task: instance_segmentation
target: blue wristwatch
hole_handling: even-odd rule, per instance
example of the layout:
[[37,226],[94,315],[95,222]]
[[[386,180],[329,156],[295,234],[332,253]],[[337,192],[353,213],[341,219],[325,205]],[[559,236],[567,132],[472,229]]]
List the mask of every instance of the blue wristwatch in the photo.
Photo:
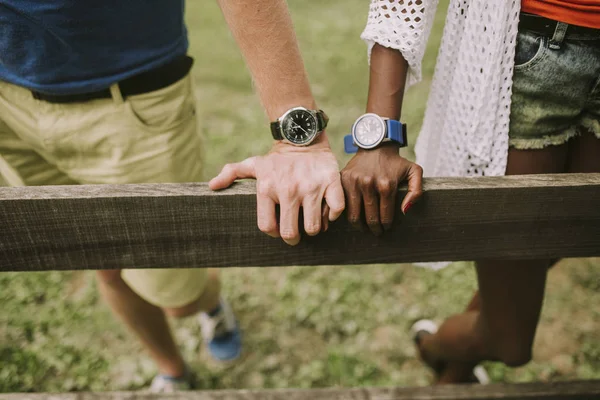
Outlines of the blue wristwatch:
[[344,137],[344,145],[346,153],[356,153],[358,148],[367,149],[371,149],[375,148],[385,141],[393,141],[399,143],[401,148],[407,146],[407,132],[406,125],[395,120],[381,117],[373,113],[368,113],[359,117],[353,125],[351,134]]

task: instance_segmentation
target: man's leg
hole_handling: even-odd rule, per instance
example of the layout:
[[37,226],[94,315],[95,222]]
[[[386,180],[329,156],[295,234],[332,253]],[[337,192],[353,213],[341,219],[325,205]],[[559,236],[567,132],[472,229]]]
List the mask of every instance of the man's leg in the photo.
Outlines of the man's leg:
[[[200,138],[196,131],[195,106],[189,77],[172,87],[141,96],[133,102],[99,101],[81,104],[57,105],[34,100],[27,90],[0,82],[0,121],[11,126],[12,137],[0,139],[0,153],[10,166],[8,175],[19,179],[8,184],[19,185],[76,184],[199,181],[201,171],[201,151]],[[163,310],[138,294],[121,276],[121,270],[98,272],[100,289],[111,307],[140,338],[157,364],[161,373],[176,377],[185,371],[181,355],[174,343]],[[207,288],[167,312],[176,315],[190,315],[197,309],[209,309],[218,297],[219,285],[216,275],[207,283],[205,270],[195,270],[200,282],[189,282]],[[179,281],[177,270],[172,270],[171,280]],[[164,107],[151,107],[158,101]],[[37,131],[38,125],[43,128],[42,134]]]
[[[38,114],[35,110],[39,107],[46,109],[51,106],[34,100],[27,90],[0,82],[0,172],[7,184],[12,186],[65,185],[81,183],[70,177],[53,162],[53,155],[45,148],[42,137],[36,133],[37,122],[34,118]],[[130,289],[121,278],[119,270],[97,272],[100,290],[111,307],[141,339],[162,373],[178,375],[185,371],[185,366],[181,355],[175,344],[163,311],[145,300]]]
[[219,277],[219,273],[217,269],[208,269],[208,282],[204,290],[198,299],[186,305],[179,307],[165,307],[164,310],[169,316],[176,318],[183,318],[195,315],[201,312],[208,313],[216,309],[219,305],[219,299],[221,291],[221,285]]
[[[196,182],[202,180],[202,141],[197,129],[195,102],[191,78],[187,76],[179,82],[158,91],[122,99],[117,87],[111,88],[114,100],[99,111],[99,119],[105,121],[90,128],[86,134],[71,135],[67,143],[61,139],[59,146],[71,146],[84,155],[89,152],[89,156],[78,158],[69,169],[69,174],[86,183]],[[180,269],[121,270],[122,283],[118,282],[109,302],[130,327],[145,341],[147,330],[155,327],[136,326],[135,308],[122,303],[129,301],[131,294],[120,288],[126,286],[146,302],[161,309],[174,316],[190,316],[202,311],[226,322],[207,340],[212,356],[226,360],[238,357],[241,344],[237,336],[227,341],[213,336],[237,330],[229,307],[220,296],[220,285],[218,275],[205,269]],[[171,344],[165,341],[165,349],[155,347],[160,341],[146,341],[159,364],[162,374],[173,377],[183,374],[180,360],[172,359],[170,365],[163,363],[162,352],[172,353]],[[103,286],[116,282],[99,274]],[[218,313],[220,309],[230,313],[226,319]]]
[[99,289],[103,297],[111,308],[136,335],[142,342],[157,365],[160,373],[171,376],[182,376],[186,371],[185,363],[176,345],[164,312],[161,308],[151,304],[135,293],[122,279],[120,270],[97,271]]
[[217,270],[212,270],[209,274],[209,278],[205,289],[197,299],[180,307],[168,308],[163,309],[151,304],[133,291],[122,278],[120,270],[97,271],[100,292],[112,309],[123,321],[142,341],[157,365],[161,374],[176,377],[184,375],[186,371],[186,365],[175,343],[168,323],[165,314],[179,318],[195,315],[201,312],[209,312],[213,310],[219,305],[220,285]]

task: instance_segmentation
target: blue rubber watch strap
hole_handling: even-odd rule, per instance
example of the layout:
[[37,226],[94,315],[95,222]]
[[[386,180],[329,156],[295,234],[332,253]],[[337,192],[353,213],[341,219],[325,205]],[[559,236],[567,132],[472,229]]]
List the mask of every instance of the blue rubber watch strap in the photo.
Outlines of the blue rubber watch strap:
[[358,147],[354,144],[354,140],[352,135],[351,134],[344,136],[344,148],[346,153],[351,154],[355,153],[358,151]]
[[406,125],[401,123],[398,121],[389,119],[391,120],[387,120],[388,134],[388,138],[399,143],[401,147],[407,146]]

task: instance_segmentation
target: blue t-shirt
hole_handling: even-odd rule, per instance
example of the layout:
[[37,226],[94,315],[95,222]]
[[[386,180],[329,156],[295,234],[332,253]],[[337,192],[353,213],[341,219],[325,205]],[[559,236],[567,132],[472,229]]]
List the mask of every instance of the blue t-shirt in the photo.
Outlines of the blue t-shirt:
[[102,90],[123,79],[162,65],[187,52],[188,42],[184,19],[184,0],[0,0],[0,79],[30,89],[52,94],[74,94]]

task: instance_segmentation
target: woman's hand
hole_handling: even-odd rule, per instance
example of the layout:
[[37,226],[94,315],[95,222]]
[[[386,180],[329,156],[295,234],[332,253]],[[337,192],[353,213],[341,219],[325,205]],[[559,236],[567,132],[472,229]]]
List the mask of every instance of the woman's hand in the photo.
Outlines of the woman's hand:
[[401,204],[401,210],[405,215],[408,210],[422,195],[422,179],[423,171],[420,166],[400,156],[398,144],[386,143],[380,147],[370,150],[361,150],[352,158],[341,172],[343,186],[346,197],[346,206],[349,223],[360,229],[366,224],[374,235],[381,235],[383,231],[391,228],[394,217],[398,185],[407,178],[408,182],[408,191]]

